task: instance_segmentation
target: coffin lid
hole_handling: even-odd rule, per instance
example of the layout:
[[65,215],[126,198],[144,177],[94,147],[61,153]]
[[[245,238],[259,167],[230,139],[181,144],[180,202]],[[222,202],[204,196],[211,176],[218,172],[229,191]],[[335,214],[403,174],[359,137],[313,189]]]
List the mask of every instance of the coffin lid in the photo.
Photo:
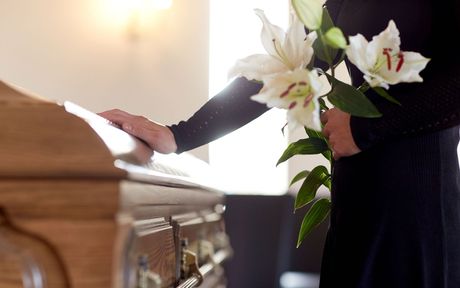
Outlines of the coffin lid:
[[57,178],[91,177],[102,178],[125,177],[126,172],[113,166],[115,158],[107,146],[91,126],[89,122],[66,111],[64,106],[29,93],[22,89],[6,83],[0,80],[0,178],[28,178],[33,177],[40,178],[59,177]]

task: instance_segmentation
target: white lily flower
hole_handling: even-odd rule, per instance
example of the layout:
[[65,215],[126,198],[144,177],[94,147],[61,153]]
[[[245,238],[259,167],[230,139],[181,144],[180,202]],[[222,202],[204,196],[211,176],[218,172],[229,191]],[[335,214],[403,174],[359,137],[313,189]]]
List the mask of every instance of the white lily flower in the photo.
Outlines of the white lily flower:
[[300,125],[319,131],[321,130],[320,113],[320,106],[318,102],[318,98],[320,94],[322,85],[317,72],[301,68],[292,71],[288,71],[283,73],[273,74],[264,78],[264,86],[258,94],[251,97],[251,99],[261,103],[265,103],[269,107],[274,107],[287,109],[288,122],[292,130]]
[[378,35],[373,37],[372,41],[368,42],[363,35],[359,34],[349,37],[350,44],[346,51],[347,57],[360,71],[364,73],[364,77],[371,87],[375,87],[379,86],[388,89],[390,85],[396,84],[402,82],[422,82],[423,80],[419,74],[426,66],[430,59],[424,57],[420,54],[415,52],[406,52],[400,50],[400,42],[399,32],[393,20],[391,20],[387,28]]
[[270,23],[263,11],[259,9],[255,9],[255,11],[262,21],[263,27],[261,34],[262,43],[265,49],[268,54],[255,54],[239,60],[236,63],[230,70],[228,74],[229,78],[239,76],[243,76],[250,80],[257,80],[261,81],[264,77],[271,74],[289,71],[301,67],[306,67],[311,61],[313,54],[312,44],[316,39],[316,31],[306,35],[303,23],[291,12],[291,25],[285,33],[280,27]]

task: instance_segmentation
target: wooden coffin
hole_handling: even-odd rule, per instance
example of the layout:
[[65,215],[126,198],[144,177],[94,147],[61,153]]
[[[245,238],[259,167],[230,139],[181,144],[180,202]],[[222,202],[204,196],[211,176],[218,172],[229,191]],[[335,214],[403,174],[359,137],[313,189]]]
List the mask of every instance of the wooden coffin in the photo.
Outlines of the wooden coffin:
[[104,119],[72,103],[57,104],[31,95],[0,81],[0,287],[10,288],[25,287],[86,287],[124,287],[225,287],[225,273],[219,264],[232,254],[222,216],[224,209],[224,195],[211,181],[215,179],[206,164],[186,154],[168,156],[155,154],[142,142],[119,129]]

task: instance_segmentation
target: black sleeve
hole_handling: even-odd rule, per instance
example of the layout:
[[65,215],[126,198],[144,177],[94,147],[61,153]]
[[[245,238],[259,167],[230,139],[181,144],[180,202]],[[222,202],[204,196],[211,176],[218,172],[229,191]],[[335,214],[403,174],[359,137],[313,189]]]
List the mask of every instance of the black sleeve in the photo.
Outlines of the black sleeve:
[[181,121],[177,124],[168,126],[174,135],[178,149],[175,153],[180,153],[200,146],[206,144],[239,128],[253,120],[265,112],[269,109],[266,105],[251,100],[250,96],[257,94],[262,87],[262,84],[250,81],[244,78],[237,78],[222,91],[215,96],[206,103],[190,118],[186,121]]

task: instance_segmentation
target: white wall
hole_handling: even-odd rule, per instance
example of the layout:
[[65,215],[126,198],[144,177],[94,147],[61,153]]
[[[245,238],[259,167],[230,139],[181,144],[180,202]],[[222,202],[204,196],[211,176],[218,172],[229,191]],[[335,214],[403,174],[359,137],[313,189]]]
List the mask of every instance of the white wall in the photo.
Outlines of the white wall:
[[[174,0],[171,9],[149,14],[137,28],[137,40],[128,31],[129,21],[121,14],[114,14],[114,5],[121,0],[39,0],[0,0],[0,79],[21,86],[26,89],[47,98],[58,101],[70,100],[95,112],[117,107],[168,124],[189,117],[208,97],[208,44],[209,0]],[[207,160],[207,148],[196,149],[194,154]]]

